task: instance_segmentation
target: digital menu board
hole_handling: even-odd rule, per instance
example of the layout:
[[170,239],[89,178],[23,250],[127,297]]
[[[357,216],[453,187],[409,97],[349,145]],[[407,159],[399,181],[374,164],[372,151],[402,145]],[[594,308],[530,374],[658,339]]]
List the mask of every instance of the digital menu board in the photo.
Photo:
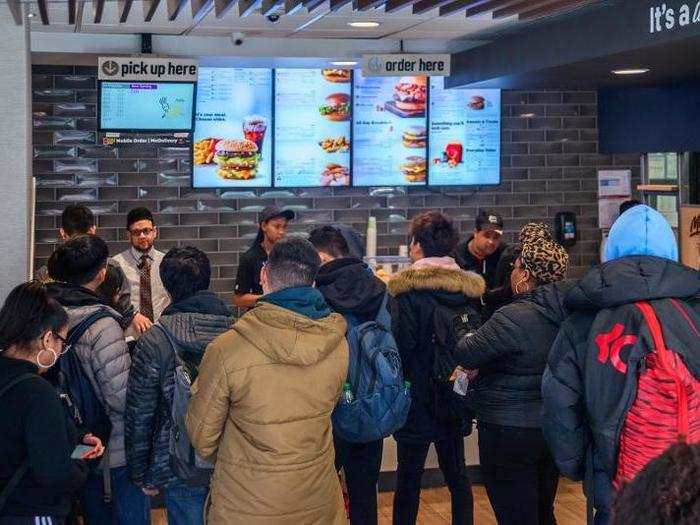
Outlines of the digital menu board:
[[275,167],[274,184],[278,187],[349,186],[350,181],[351,103],[351,71],[343,69],[275,69]]
[[353,185],[358,186],[377,186],[424,185],[426,180],[426,159],[427,137],[426,123],[427,95],[427,78],[414,76],[404,77],[364,77],[356,71],[354,84],[353,155]]
[[188,131],[192,129],[192,119],[195,87],[194,83],[132,82],[100,82],[100,129],[104,130],[145,131],[156,130],[179,131]]
[[215,68],[200,67],[199,71],[193,153],[193,186],[201,188],[210,187],[270,187],[272,182],[272,132],[267,128],[272,126],[272,73],[271,69]]
[[435,77],[430,79],[429,136],[429,185],[483,185],[498,184],[500,180],[500,139],[501,117],[500,89],[444,89],[444,77]]

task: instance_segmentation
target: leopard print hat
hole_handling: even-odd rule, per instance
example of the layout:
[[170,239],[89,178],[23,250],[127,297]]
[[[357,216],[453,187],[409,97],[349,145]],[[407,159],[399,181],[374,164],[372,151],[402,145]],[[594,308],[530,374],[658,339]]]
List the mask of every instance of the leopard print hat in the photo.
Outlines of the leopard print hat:
[[524,244],[528,242],[536,242],[540,240],[544,240],[553,241],[553,237],[549,226],[541,222],[532,222],[523,226],[519,234],[519,240],[520,244]]
[[539,237],[529,241],[523,242],[520,258],[524,267],[529,270],[536,279],[542,284],[546,284],[562,280],[565,278],[569,265],[569,256],[565,249],[553,240]]

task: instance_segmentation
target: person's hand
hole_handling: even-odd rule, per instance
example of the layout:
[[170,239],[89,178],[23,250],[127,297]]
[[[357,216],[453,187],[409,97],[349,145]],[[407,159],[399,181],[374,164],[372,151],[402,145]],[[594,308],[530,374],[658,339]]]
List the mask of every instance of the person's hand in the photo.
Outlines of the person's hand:
[[159,492],[160,491],[156,488],[146,487],[144,487],[141,489],[144,494],[150,497],[158,496]]
[[132,319],[132,324],[135,330],[138,334],[142,334],[146,332],[154,324],[150,320],[142,314],[137,312],[134,316],[133,321]]
[[104,446],[99,438],[91,434],[86,434],[83,439],[83,443],[87,445],[93,445],[93,449],[85,454],[83,455],[82,459],[88,460],[98,458],[102,456],[104,452]]

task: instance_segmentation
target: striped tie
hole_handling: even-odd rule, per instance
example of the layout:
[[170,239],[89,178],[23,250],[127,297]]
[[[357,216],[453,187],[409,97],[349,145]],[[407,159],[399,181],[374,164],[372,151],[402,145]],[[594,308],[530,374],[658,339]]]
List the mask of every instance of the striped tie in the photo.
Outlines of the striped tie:
[[139,267],[140,283],[140,290],[139,299],[140,305],[139,312],[153,322],[154,318],[153,311],[152,297],[151,280],[151,273],[150,275],[151,265],[147,255],[143,254],[138,269]]

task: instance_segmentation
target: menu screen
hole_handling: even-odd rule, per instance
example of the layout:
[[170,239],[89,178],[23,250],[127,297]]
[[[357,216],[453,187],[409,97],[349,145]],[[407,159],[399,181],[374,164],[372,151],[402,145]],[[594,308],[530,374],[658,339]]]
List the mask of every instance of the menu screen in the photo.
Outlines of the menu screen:
[[441,76],[430,80],[430,119],[429,185],[483,185],[498,184],[500,180],[500,136],[501,118],[500,89],[444,89],[444,80]]
[[275,77],[275,187],[349,186],[350,181],[351,101],[351,71],[342,69],[276,69]]
[[427,138],[426,125],[427,77],[363,77],[356,72],[354,88],[353,157],[353,184],[357,186],[375,186],[424,185],[426,180],[426,158]]
[[272,73],[270,69],[215,68],[201,67],[199,71],[193,153],[193,187],[270,187],[272,182],[272,140],[270,127],[272,120]]
[[191,129],[194,97],[194,83],[118,82],[102,82],[100,88],[100,128],[104,130],[172,130],[185,131]]

